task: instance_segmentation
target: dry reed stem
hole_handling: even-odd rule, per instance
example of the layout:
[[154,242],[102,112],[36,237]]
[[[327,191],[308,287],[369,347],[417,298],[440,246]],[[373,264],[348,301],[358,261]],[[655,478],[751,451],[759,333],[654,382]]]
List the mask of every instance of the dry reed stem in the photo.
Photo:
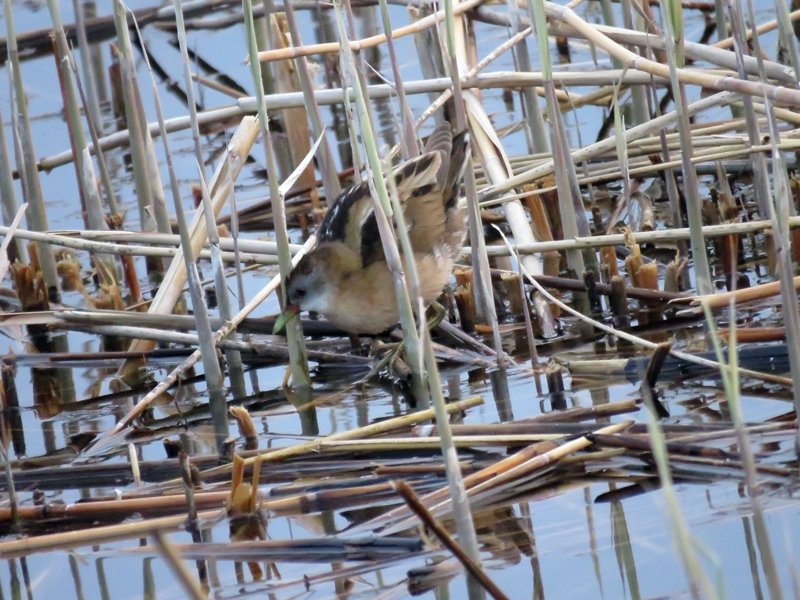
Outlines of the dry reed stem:
[[434,516],[430,513],[410,486],[403,481],[394,481],[392,486],[404,500],[408,506],[420,519],[427,528],[451,551],[464,567],[489,593],[496,600],[508,600],[508,598],[486,574],[482,567],[474,562],[470,557],[455,541],[441,524],[437,522]]
[[[563,310],[588,323],[600,330],[652,350],[659,345],[642,338],[599,322],[580,313],[553,296],[528,273],[524,272],[529,281],[541,293],[551,302],[557,305]],[[782,377],[737,367],[726,367],[717,362],[676,350],[671,350],[670,354],[681,359],[717,370],[721,370],[729,368],[736,368],[740,375],[763,381],[776,383],[786,386],[792,386],[791,378]],[[510,252],[515,256],[515,252],[503,235]]]
[[[589,24],[572,11],[551,2],[545,2],[545,8],[552,18],[562,20],[581,32],[587,39],[622,61],[629,67],[662,77],[669,77],[670,71],[667,66],[642,57],[618,44]],[[761,97],[767,96],[769,99],[794,105],[800,104],[800,90],[781,87],[759,82],[741,80],[727,75],[714,75],[680,68],[676,70],[678,79],[681,83],[701,86],[717,90],[726,90]]]
[[[227,158],[220,162],[209,187],[214,211],[217,215],[227,201],[230,190],[244,163],[254,143],[259,130],[258,120],[253,117],[244,117],[227,148]],[[186,266],[182,252],[178,251],[173,259],[156,295],[147,312],[158,314],[167,314],[171,313],[180,296],[187,277]],[[191,246],[197,256],[208,236],[206,220],[202,212],[197,212],[190,225]],[[135,381],[139,370],[143,363],[139,361],[127,361],[120,369],[119,374],[123,380]],[[132,342],[129,350],[134,351],[148,351],[155,347],[155,342],[147,340]]]
[[[257,462],[273,462],[314,452],[319,448],[320,443],[324,441],[351,440],[372,436],[391,431],[424,421],[433,419],[435,410],[431,408],[404,416],[391,419],[351,430],[329,435],[324,438],[303,443],[285,448],[269,450],[244,460],[244,465],[252,465]],[[483,398],[479,396],[475,396],[449,404],[445,407],[448,414],[466,409],[483,403]],[[230,465],[225,465],[202,472],[203,477],[209,477],[228,473],[231,469]],[[168,486],[174,484],[177,480],[165,482],[161,485]]]
[[[83,451],[91,456],[90,450],[95,449],[95,455],[99,446],[102,451],[102,446],[140,415],[151,403],[163,394],[177,381],[182,377],[188,369],[199,361],[201,357],[201,351],[197,350],[143,398],[109,431]],[[279,275],[271,280],[233,319],[218,330],[214,336],[214,342],[217,343],[233,331],[239,323],[243,320],[273,292],[280,286],[281,279]],[[316,242],[316,238],[312,235],[304,246],[304,251],[297,254],[292,261],[294,266],[300,261],[305,252],[311,249]]]
[[[729,292],[720,293],[704,296],[696,296],[691,298],[671,300],[671,303],[676,303],[680,304],[688,302],[692,307],[698,307],[706,302],[711,309],[726,308],[732,300],[737,305],[776,296],[781,293],[781,281],[776,281],[758,285]],[[795,289],[800,289],[800,276],[793,278]]]
[[[494,488],[496,484],[508,481],[541,468],[569,454],[588,447],[592,443],[584,436],[559,446],[550,441],[532,445],[490,466],[464,478],[464,484],[471,499],[478,492],[488,488]],[[387,513],[355,527],[352,532],[372,531],[384,527],[383,534],[388,535],[404,530],[413,525],[408,508],[404,506],[393,509]],[[449,488],[443,487],[422,497],[421,500],[434,514],[441,515],[449,504]],[[615,433],[624,429],[632,422],[624,422],[600,429],[594,433]]]
[[[286,59],[292,59],[319,54],[334,54],[340,52],[340,44],[336,42],[317,44],[308,44],[303,46],[263,51],[258,53],[259,62],[267,62]],[[439,22],[444,21],[445,11],[441,10],[410,25],[398,28],[392,31],[392,40],[423,31],[428,28],[437,26]],[[359,40],[353,40],[349,42],[350,50],[354,52],[377,46],[386,42],[386,34],[380,34]],[[468,0],[458,5],[455,14],[461,14],[481,4],[482,0]]]
[[[47,552],[105,543],[149,534],[155,530],[162,530],[175,529],[183,526],[186,521],[186,515],[161,517],[117,525],[105,526],[31,537],[5,542],[0,542],[0,554],[5,558],[10,558],[18,556],[25,556],[38,552]],[[200,512],[197,517],[202,520],[213,520],[224,518],[226,514],[224,509]]]
[[180,583],[188,597],[194,600],[204,600],[207,596],[200,584],[183,563],[180,551],[171,543],[167,539],[160,531],[154,530],[152,534],[156,541],[159,551]]

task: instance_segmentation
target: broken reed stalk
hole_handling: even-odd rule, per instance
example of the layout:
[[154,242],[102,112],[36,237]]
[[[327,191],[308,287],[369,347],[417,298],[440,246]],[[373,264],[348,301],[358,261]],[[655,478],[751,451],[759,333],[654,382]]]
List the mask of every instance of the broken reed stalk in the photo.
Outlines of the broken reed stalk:
[[[484,190],[481,195],[483,199],[504,193],[515,188],[538,180],[554,172],[555,165],[554,160],[550,160],[540,165],[511,177],[501,185],[496,185]],[[625,143],[630,144],[634,141],[649,135],[656,134],[664,128],[678,121],[678,111],[673,111],[646,123],[625,130]],[[593,144],[575,150],[571,153],[571,157],[574,162],[589,160],[603,153],[616,150],[617,144],[616,134]],[[689,116],[694,115],[703,110],[735,100],[736,94],[728,92],[721,92],[688,105],[686,109]]]
[[[557,185],[559,210],[563,231],[563,237],[569,239],[590,233],[579,188],[572,183],[577,181],[574,163],[569,155],[569,145],[553,82],[546,22],[542,4],[528,0],[529,17],[535,25],[536,34],[538,43],[548,110],[551,144],[554,157],[554,171]],[[581,277],[585,269],[584,255],[577,251],[567,251],[567,264],[577,277]],[[592,252],[592,257],[586,256],[588,265],[592,266],[595,262]],[[588,312],[588,308],[584,306],[584,310]]]
[[[579,73],[563,72],[553,72],[554,83],[560,86],[629,83],[646,83],[650,81],[648,74],[632,71],[600,71]],[[506,88],[510,85],[522,87],[541,86],[543,81],[540,73],[503,72],[499,73],[479,74],[463,81],[462,88],[467,89],[483,89]],[[206,110],[198,113],[198,121],[202,126],[228,121],[234,117],[257,112],[257,101],[253,96],[238,99],[236,105]],[[452,88],[452,81],[449,77],[404,82],[404,92],[408,95],[424,94],[433,92],[442,93]],[[303,93],[291,92],[266,96],[264,100],[268,110],[304,107]],[[336,105],[348,102],[350,91],[339,88],[314,90],[314,96],[319,105]],[[102,149],[107,150],[130,145],[130,130],[123,130],[100,138]],[[39,170],[51,170],[72,161],[72,151],[68,150],[42,159],[36,164]],[[377,84],[366,87],[370,99],[392,98],[395,94],[394,87],[388,84]],[[191,128],[188,116],[171,118],[166,121],[167,130],[171,133]],[[158,135],[158,123],[148,123],[151,135]],[[664,125],[658,125],[654,128],[655,132]],[[657,82],[664,83],[659,76]]]
[[[323,54],[337,53],[343,50],[338,42],[318,44],[310,44],[277,50],[258,52],[258,61],[265,62]],[[435,13],[417,21],[411,25],[405,26],[392,31],[392,38],[396,39],[419,32],[427,28],[434,27],[445,18],[445,11],[441,10]],[[346,42],[350,51],[355,52],[383,44],[386,40],[386,34],[379,34],[366,38]],[[470,0],[458,4],[457,14],[462,14],[479,5],[482,0]]]
[[404,160],[417,157],[419,153],[419,148],[416,139],[413,116],[410,109],[405,92],[391,32],[391,21],[387,1],[381,0],[379,2],[381,16],[395,85],[397,90],[400,112],[401,124],[400,131],[402,154]]
[[[228,437],[229,429],[224,381],[216,350],[204,296],[190,234],[180,194],[180,190],[167,136],[163,130],[163,113],[155,77],[146,52],[145,59],[151,78],[153,99],[159,124],[162,129],[161,137],[164,149],[181,244],[181,248],[185,263],[194,316],[197,323],[197,330],[214,430],[217,451],[221,453],[224,440]],[[206,193],[205,183],[200,172],[201,178]]]
[[199,582],[188,570],[185,565],[179,550],[158,530],[154,530],[152,533],[162,557],[164,558],[186,594],[190,598],[194,600],[205,600],[208,596],[201,586]]
[[[228,145],[226,159],[219,162],[210,186],[213,207],[215,214],[219,212],[226,201],[227,196],[245,161],[255,141],[258,131],[258,120],[252,117],[244,117]],[[181,295],[187,277],[184,257],[182,251],[177,251],[147,312],[158,314],[170,314]],[[198,211],[191,220],[190,229],[193,253],[197,256],[208,237],[204,216]],[[120,368],[119,375],[124,381],[136,382],[138,378],[138,370],[143,365],[142,361],[129,360]],[[129,347],[130,351],[148,351],[155,347],[155,342],[137,340]]]
[[[625,234],[610,234],[567,240],[556,240],[523,245],[515,244],[514,251],[521,254],[532,253],[544,253],[572,248],[624,246],[625,242]],[[772,221],[764,220],[706,226],[702,228],[703,236],[709,238],[757,232],[772,228]],[[635,242],[643,244],[667,241],[688,240],[690,236],[690,230],[686,227],[673,229],[638,232],[634,234]],[[508,256],[511,252],[507,246],[487,246],[487,253],[491,256]],[[789,217],[787,221],[791,229],[800,227],[800,217]],[[462,248],[462,254],[468,256],[470,248]],[[737,294],[747,294],[746,289],[737,290]]]
[[[86,33],[84,7],[80,0],[73,0],[72,3],[75,20],[75,29],[81,61],[81,69],[83,73],[83,77],[86,82],[86,110],[87,120],[91,120],[99,126],[101,122],[100,104],[99,102],[89,44]],[[54,27],[57,31],[60,28]]]
[[[269,125],[269,116],[264,102],[263,85],[257,55],[257,45],[255,34],[251,0],[243,0],[242,4],[245,15],[245,31],[247,40],[251,72],[253,79],[258,107],[258,118],[266,162],[275,234],[278,247],[280,274],[280,304],[282,308],[287,301],[285,283],[292,269],[292,262],[284,210],[284,198],[281,193],[278,181],[278,173]],[[286,327],[286,334],[290,355],[290,367],[295,391],[308,401],[311,397],[311,387],[307,355],[303,339],[302,327],[299,319],[291,319]]]
[[[295,62],[303,100],[311,129],[311,133],[315,139],[321,139],[322,148],[318,159],[318,163],[327,205],[331,207],[342,191],[331,149],[326,136],[324,135],[325,127],[314,92],[314,83],[305,57],[296,57]],[[293,48],[303,48],[294,13],[293,3],[285,3],[285,13],[291,36]],[[250,60],[254,60],[251,55]]]
[[[734,424],[741,462],[748,494],[753,511],[753,519],[763,523],[764,515],[759,496],[760,491],[756,476],[756,464],[749,435],[743,423],[738,372],[734,368],[722,372],[722,378],[732,422]],[[780,585],[773,576],[777,572],[769,539],[766,535],[759,545],[765,574],[771,594],[776,597],[780,597]],[[728,332],[728,364],[738,365],[738,355],[736,313],[736,305],[732,297],[729,306],[729,314],[731,326]],[[715,318],[708,303],[703,303],[703,308],[717,359],[722,364],[726,364],[725,357],[721,346]]]
[[[422,406],[427,406],[429,399],[424,383],[422,354],[409,292],[399,251],[388,219],[393,216],[392,204],[386,182],[383,176],[381,162],[374,133],[374,126],[371,119],[364,91],[361,86],[357,72],[356,59],[351,52],[344,22],[343,7],[338,2],[334,2],[337,25],[342,49],[342,58],[346,63],[353,86],[354,96],[362,138],[367,157],[368,175],[373,185],[371,185],[373,207],[388,268],[392,271],[405,348],[412,374],[413,390]],[[426,321],[423,313],[418,315],[420,322]],[[413,260],[413,253],[406,258]]]
[[[773,147],[773,180],[774,192],[769,204],[770,218],[773,223],[773,239],[778,260],[778,270],[783,308],[783,313],[790,362],[793,398],[796,416],[800,419],[800,307],[792,276],[795,271],[789,229],[789,216],[792,212],[793,198],[783,154],[778,151],[779,134],[773,115],[769,122],[771,143]],[[800,429],[795,440],[795,450],[800,457]],[[765,99],[765,104],[769,110],[771,103]]]
[[[24,556],[38,552],[45,552],[93,545],[149,535],[155,530],[164,530],[180,528],[186,525],[186,514],[175,516],[153,518],[115,525],[97,527],[24,538],[7,542],[0,542],[0,550],[4,557]],[[198,513],[198,518],[205,520],[217,520],[226,517],[226,511],[217,509],[205,511]]]
[[[212,268],[214,272],[216,294],[220,316],[225,320],[230,320],[233,314],[220,253],[219,240],[215,216],[208,189],[199,129],[192,76],[188,53],[182,5],[179,0],[175,0],[174,4],[180,51],[182,60],[193,143],[202,191],[202,202],[211,254]],[[242,364],[239,352],[231,349],[225,352],[233,399],[242,398],[246,393]],[[217,363],[217,368],[212,367],[212,377],[207,379],[209,391],[217,400],[211,404],[215,427],[219,426],[222,432],[224,401],[219,401],[220,392],[224,400],[223,376]],[[199,282],[199,275],[195,267],[193,275],[190,271],[189,283],[196,288],[192,293],[192,306],[199,302],[203,304],[202,311],[204,313],[203,334],[198,333],[202,342],[201,346],[207,350],[211,334],[210,323],[206,331],[205,323],[209,320]],[[188,232],[182,241],[185,257],[188,238]],[[231,332],[229,339],[235,341],[235,332]],[[227,415],[224,419],[227,431]],[[185,216],[183,222],[186,226]],[[206,361],[204,357],[204,370]]]
[[[533,444],[487,467],[464,478],[468,496],[476,503],[475,496],[483,492],[491,492],[504,486],[508,488],[517,482],[573,453],[589,447],[593,443],[584,435],[571,440],[560,436],[564,443],[559,445],[551,441]],[[393,509],[384,514],[351,528],[351,534],[380,530],[382,535],[393,535],[414,526],[415,521],[407,507],[401,506]],[[423,496],[421,500],[431,513],[439,517],[446,515],[449,510],[451,500],[449,487],[442,487]],[[602,428],[593,433],[597,434],[614,434],[628,427],[633,421],[627,421]]]
[[[202,354],[197,350],[175,369],[169,375],[134,406],[114,427],[85,449],[84,453],[90,456],[95,455],[105,450],[107,442],[126,427],[135,419],[155,400],[165,392],[190,368],[200,360]],[[214,344],[218,342],[226,336],[273,292],[280,286],[280,274],[271,280],[256,296],[227,323],[214,334]],[[304,245],[302,251],[294,257],[293,264],[297,263],[316,242],[316,238],[312,235]],[[150,346],[155,348],[155,342]]]
[[[5,135],[5,128],[3,125],[0,129],[0,202],[2,202],[2,210],[3,222],[6,226],[10,226],[19,207],[13,183],[12,171],[10,161],[10,155]],[[22,238],[15,239],[15,248],[13,256],[17,257],[23,265],[29,261],[26,244]],[[0,123],[5,123],[1,108],[0,110]]]
[[[181,253],[180,248],[166,247],[141,246],[84,240],[48,233],[42,233],[26,230],[17,230],[17,237],[44,243],[55,246],[59,246],[92,252],[115,254],[123,256],[149,256],[173,258]],[[240,252],[238,259],[234,252],[223,252],[221,258],[227,262],[234,262],[238,260],[263,264],[278,264],[272,246],[267,245],[262,247],[266,254],[257,254]],[[139,232],[108,231],[110,232],[81,232],[86,233],[91,237],[102,237],[102,233],[107,233],[112,236],[119,235],[123,238]],[[195,255],[201,258],[210,258],[211,254],[208,250],[199,250]],[[220,244],[234,249],[231,240],[223,239]],[[0,226],[0,235],[4,235],[9,231],[8,227]],[[242,245],[248,245],[257,240],[244,240]],[[168,238],[172,247],[172,239],[180,237],[176,235]],[[165,234],[157,234],[143,233],[144,236]],[[295,253],[302,246],[294,246]],[[199,247],[202,248],[202,240]]]
[[[622,339],[646,348],[655,349],[659,345],[652,342],[618,329],[608,326],[582,314],[553,296],[533,277],[523,267],[523,271],[529,282],[551,302],[555,304],[565,311],[590,324],[597,329],[614,335]],[[736,367],[741,375],[764,381],[768,381],[787,386],[792,386],[792,379]],[[670,350],[670,354],[681,359],[717,370],[729,368],[716,362],[691,354],[675,350]],[[501,233],[511,255],[516,256],[514,250],[503,234]]]
[[464,567],[484,588],[496,600],[507,600],[508,598],[488,576],[479,564],[475,563],[471,558],[452,538],[446,530],[430,513],[410,486],[403,481],[393,481],[392,486],[403,499],[411,510],[417,515],[425,526],[451,551]]
[[[630,67],[660,77],[670,78],[670,71],[668,66],[641,57],[618,44],[581,18],[572,10],[550,2],[545,2],[545,10],[550,17],[573,27],[589,40],[613,56],[619,58]],[[766,95],[776,101],[794,105],[800,101],[800,90],[772,85],[765,83],[739,79],[692,69],[678,68],[675,73],[679,83],[697,85],[721,91],[732,91],[762,97]]]
[[[41,232],[49,230],[48,220],[36,163],[36,156],[30,124],[27,98],[22,78],[11,4],[11,0],[4,0],[5,19],[10,67],[8,71],[11,80],[10,85],[13,90],[12,99],[12,118],[17,171],[21,176],[24,201],[30,205],[27,221],[31,229]],[[45,244],[38,243],[37,247],[42,276],[49,295],[53,301],[60,298],[60,283],[52,248]]]
[[[179,236],[130,231],[66,231],[64,235],[18,229],[14,237],[75,249],[127,256],[131,255],[173,257],[180,251],[173,248],[180,244]],[[224,250],[221,257],[228,262],[249,262],[261,264],[277,264],[274,258],[276,251],[276,243],[257,240],[239,240],[240,252],[237,259],[233,239],[220,238],[220,247]],[[610,247],[624,245],[625,239],[623,234],[613,234],[566,240],[547,241],[515,246],[514,250],[520,254],[533,253],[547,253],[577,247]],[[758,232],[772,227],[772,221],[751,221],[742,223],[730,223],[703,227],[703,235],[709,238]],[[637,232],[634,237],[639,244],[689,239],[689,230],[685,228]],[[486,246],[487,256],[509,256],[510,252],[507,246]],[[100,239],[118,240],[122,242],[141,240],[143,243],[165,245],[169,247],[133,245],[94,241]],[[788,217],[790,229],[800,228],[800,217]],[[210,251],[202,250],[196,255],[201,258],[210,258]],[[463,256],[469,256],[472,249],[468,246],[462,249]],[[9,231],[8,227],[0,226],[0,235],[4,235]],[[302,246],[290,245],[291,252],[297,252]],[[748,294],[747,290],[739,290],[736,294]]]
[[183,11],[182,5],[180,0],[175,0],[173,4],[175,12],[177,33],[182,64],[186,98],[186,103],[188,108],[192,139],[194,146],[195,158],[201,171],[201,179],[204,179],[205,169],[205,164],[203,156],[197,114],[197,107],[194,94],[194,83],[191,72],[191,66],[188,53]]
[[[354,429],[340,432],[285,448],[262,450],[257,455],[246,458],[243,462],[244,466],[261,465],[265,462],[275,462],[316,452],[323,441],[337,441],[361,439],[378,435],[404,428],[435,418],[435,409],[429,408],[402,416],[389,419]],[[483,403],[483,398],[479,396],[474,396],[445,405],[447,415],[465,410]],[[200,472],[204,479],[229,474],[232,468],[232,464],[226,464]],[[159,489],[165,488],[182,483],[180,479],[175,479],[158,484]]]
[[[61,20],[59,7],[57,0],[48,0],[47,4],[55,30],[56,55],[58,62],[59,81],[62,88],[62,96],[69,134],[75,157],[75,165],[84,223],[88,229],[104,230],[108,228],[98,189],[92,161],[88,150],[75,83],[72,78],[74,69],[73,60]],[[100,255],[95,258],[102,263],[103,267],[98,266],[98,271],[103,271],[115,280],[116,267],[112,258],[107,255]]]
[[[153,202],[143,133],[135,98],[136,92],[133,81],[135,70],[130,39],[124,5],[118,0],[114,0],[113,6],[118,40],[117,47],[125,110],[125,120],[129,133],[128,139],[132,162],[141,229],[145,231],[152,231],[156,229],[149,210]],[[148,269],[156,263],[148,263]]]
[[[205,216],[209,243],[211,247],[211,259],[214,276],[216,295],[220,317],[227,322],[232,318],[233,312],[219,245],[219,235],[217,229],[217,225],[202,165],[197,165],[201,183],[203,212]],[[233,400],[246,396],[243,367],[241,357],[238,351],[231,349],[225,352],[228,373]],[[236,331],[230,333],[227,339],[231,341],[236,341]],[[238,268],[242,268],[240,263],[236,263]]]

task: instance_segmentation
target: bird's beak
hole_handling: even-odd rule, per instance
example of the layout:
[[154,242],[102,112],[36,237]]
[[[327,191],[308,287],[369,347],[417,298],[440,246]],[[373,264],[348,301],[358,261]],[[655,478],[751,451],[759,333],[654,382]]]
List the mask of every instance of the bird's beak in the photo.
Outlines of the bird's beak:
[[290,321],[300,313],[300,306],[292,304],[287,304],[283,312],[279,316],[276,321],[273,330],[273,335],[278,335],[283,332]]

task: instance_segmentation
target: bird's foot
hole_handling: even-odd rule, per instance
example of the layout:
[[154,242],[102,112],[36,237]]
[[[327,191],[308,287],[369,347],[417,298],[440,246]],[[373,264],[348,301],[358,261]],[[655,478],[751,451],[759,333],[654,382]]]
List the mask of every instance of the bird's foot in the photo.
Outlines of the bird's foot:
[[447,313],[446,308],[436,301],[433,301],[428,308],[427,315],[428,319],[427,322],[429,330],[431,330],[438,326],[444,319]]

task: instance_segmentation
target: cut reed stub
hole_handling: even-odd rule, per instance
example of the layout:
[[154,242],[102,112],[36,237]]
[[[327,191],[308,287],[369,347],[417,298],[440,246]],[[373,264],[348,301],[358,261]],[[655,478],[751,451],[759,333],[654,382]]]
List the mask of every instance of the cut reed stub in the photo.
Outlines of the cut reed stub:
[[627,292],[624,279],[620,276],[616,276],[611,278],[611,286],[612,288],[609,300],[612,313],[617,317],[623,317],[627,316],[628,309],[627,300]]
[[607,281],[610,281],[614,277],[619,276],[619,270],[615,247],[611,246],[605,246],[600,249],[600,256],[601,262],[604,268],[604,272],[607,273]]
[[509,307],[512,314],[516,317],[523,317],[526,308],[523,302],[523,295],[521,278],[518,273],[502,272],[501,277],[509,303]]
[[258,444],[258,433],[254,423],[247,409],[241,406],[231,406],[229,410],[230,414],[236,420],[241,437],[245,439],[245,450],[253,450],[257,448]]
[[467,333],[471,333],[475,331],[475,326],[477,318],[477,314],[473,289],[473,282],[474,274],[472,268],[464,267],[455,267],[453,273],[457,284],[457,288],[453,296],[457,306],[462,330]]
[[688,258],[680,258],[680,253],[678,252],[673,260],[667,265],[664,278],[664,291],[676,293],[680,292],[682,287],[681,282],[681,277],[684,269],[688,263]]

